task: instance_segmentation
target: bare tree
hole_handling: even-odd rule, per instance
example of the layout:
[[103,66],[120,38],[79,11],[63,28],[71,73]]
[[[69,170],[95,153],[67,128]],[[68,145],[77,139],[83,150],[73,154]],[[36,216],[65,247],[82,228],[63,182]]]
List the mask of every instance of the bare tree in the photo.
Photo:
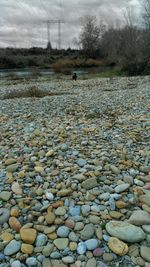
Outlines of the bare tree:
[[101,24],[99,27],[97,20],[95,16],[86,16],[83,20],[83,24],[81,32],[79,38],[79,42],[84,53],[87,57],[96,57],[97,54],[100,48],[100,41],[101,35],[104,29],[104,25]]

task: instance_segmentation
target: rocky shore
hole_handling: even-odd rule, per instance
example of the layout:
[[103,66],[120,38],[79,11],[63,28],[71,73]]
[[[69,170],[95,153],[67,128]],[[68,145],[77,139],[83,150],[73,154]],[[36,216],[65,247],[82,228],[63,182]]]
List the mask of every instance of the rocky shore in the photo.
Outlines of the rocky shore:
[[[14,85],[3,80],[0,83],[0,171],[0,267],[89,267],[150,267],[150,76],[140,77],[80,80],[76,82],[68,81],[46,81],[42,80]],[[6,99],[8,92],[24,90],[33,85],[54,95],[41,98],[24,98]]]

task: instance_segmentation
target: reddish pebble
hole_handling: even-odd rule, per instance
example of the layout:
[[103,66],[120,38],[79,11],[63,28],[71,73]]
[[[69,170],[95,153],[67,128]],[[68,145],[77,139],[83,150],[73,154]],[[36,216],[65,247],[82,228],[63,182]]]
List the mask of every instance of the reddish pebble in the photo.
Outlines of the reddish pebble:
[[10,217],[9,222],[10,227],[16,231],[17,232],[19,232],[22,226],[21,225],[18,219],[14,217]]
[[103,250],[100,248],[96,248],[95,250],[94,248],[93,255],[93,256],[97,257],[102,255],[103,254]]

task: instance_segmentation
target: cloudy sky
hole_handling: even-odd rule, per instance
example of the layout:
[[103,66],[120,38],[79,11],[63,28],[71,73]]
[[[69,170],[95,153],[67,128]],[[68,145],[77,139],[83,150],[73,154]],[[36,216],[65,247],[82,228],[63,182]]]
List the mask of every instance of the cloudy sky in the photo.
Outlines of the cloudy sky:
[[[61,47],[74,47],[74,38],[78,38],[81,27],[81,17],[88,15],[93,15],[97,16],[98,20],[103,20],[106,24],[115,25],[116,21],[121,25],[124,18],[124,13],[127,9],[132,10],[135,16],[139,16],[141,9],[141,4],[143,0],[0,0],[0,47],[5,47],[9,46],[14,47],[26,47],[37,46],[46,47],[47,43],[47,20],[55,20],[62,19],[65,23],[61,24]],[[50,33],[51,43],[54,48],[58,46],[58,24],[50,24]]]

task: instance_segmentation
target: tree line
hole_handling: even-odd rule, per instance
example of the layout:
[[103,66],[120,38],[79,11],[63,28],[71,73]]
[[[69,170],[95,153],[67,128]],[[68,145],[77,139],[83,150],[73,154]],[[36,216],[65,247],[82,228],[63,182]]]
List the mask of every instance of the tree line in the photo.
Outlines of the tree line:
[[125,25],[122,27],[106,27],[102,21],[99,25],[96,17],[92,16],[86,16],[83,24],[81,33],[79,37],[79,44],[84,54],[88,58],[95,58],[100,57],[105,59],[110,65],[114,66],[118,66],[121,70],[126,71],[129,75],[140,74],[148,74],[150,71],[150,0],[146,0],[143,10],[143,14],[142,19],[139,23],[134,21],[133,15],[129,11],[125,16]]

